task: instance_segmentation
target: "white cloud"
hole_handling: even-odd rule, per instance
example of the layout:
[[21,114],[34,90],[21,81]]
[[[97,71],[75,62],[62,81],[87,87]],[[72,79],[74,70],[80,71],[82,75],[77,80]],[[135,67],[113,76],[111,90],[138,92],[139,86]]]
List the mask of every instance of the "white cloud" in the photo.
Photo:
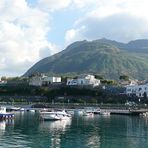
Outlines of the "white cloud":
[[[56,35],[59,29],[66,30],[66,26],[68,29],[65,35],[65,39],[67,44],[77,40],[82,40],[86,39],[90,40],[104,37],[121,41],[128,41],[132,39],[141,38],[148,38],[148,10],[147,8],[148,4],[148,0],[38,0],[31,8],[26,1],[33,1],[31,0],[0,0],[0,67],[0,75],[4,74],[8,75],[14,73],[15,74],[23,74],[30,67],[40,59],[45,57],[58,51],[58,46],[48,41],[48,35],[52,29],[51,26],[54,28],[52,34],[56,30]],[[60,16],[64,17],[59,19],[62,20],[61,24],[55,25],[53,24],[60,21],[55,20]],[[74,18],[78,18],[80,13],[81,17],[73,22],[73,26],[69,26]],[[59,36],[57,36],[57,41],[59,41],[62,35],[63,31],[59,32]],[[56,29],[55,26],[60,26],[61,28]],[[72,17],[69,22],[68,21],[68,17]],[[71,15],[75,15],[75,10],[77,16],[69,16]],[[56,36],[51,40],[56,40]],[[52,13],[56,11],[59,13]],[[64,12],[64,13],[60,15],[58,14]],[[67,22],[67,24],[63,24]]]
[[82,34],[86,32],[86,27],[85,26],[81,26],[80,28],[75,29],[71,29],[66,32],[65,37],[66,45],[71,44],[73,42],[85,39],[87,39],[89,38],[85,38],[87,37],[83,35],[85,34]]
[[48,55],[52,55],[57,52],[58,52],[59,47],[53,44],[47,44],[49,45],[42,48],[40,48],[39,55],[42,59],[43,58],[50,56]]
[[[148,13],[147,4],[148,6],[148,1],[146,0],[108,0],[100,0],[90,4],[96,4],[96,8],[86,13],[86,15],[82,17],[75,21],[73,27],[68,30],[67,31],[65,37],[66,43],[70,43],[77,40],[82,40],[86,39],[90,40],[104,37],[117,40],[120,41],[126,41],[133,40],[139,38],[148,38],[148,19],[147,17]],[[87,7],[87,5],[91,2],[88,0],[85,4],[84,2],[83,4],[84,0],[75,0],[75,2],[82,4],[83,7]]]
[[92,6],[97,4],[99,1],[97,0],[92,0],[94,1],[90,0],[73,0],[73,3],[75,7],[80,8],[85,8],[92,7]]
[[[0,75],[7,74],[5,75],[10,75],[23,74],[30,67],[36,62],[40,59],[43,58],[43,54],[40,58],[40,53],[45,47],[50,49],[52,54],[56,52],[55,45],[51,44],[47,39],[46,35],[50,29],[49,24],[50,26],[50,21],[49,23],[50,18],[49,14],[40,10],[36,8],[30,8],[25,0],[10,0],[12,1],[1,0],[0,3],[0,18],[1,16],[0,23]],[[47,56],[48,52],[46,55]]]
[[39,0],[38,3],[38,8],[39,6],[42,10],[49,11],[53,11],[61,9],[63,9],[69,6],[71,2],[71,0]]

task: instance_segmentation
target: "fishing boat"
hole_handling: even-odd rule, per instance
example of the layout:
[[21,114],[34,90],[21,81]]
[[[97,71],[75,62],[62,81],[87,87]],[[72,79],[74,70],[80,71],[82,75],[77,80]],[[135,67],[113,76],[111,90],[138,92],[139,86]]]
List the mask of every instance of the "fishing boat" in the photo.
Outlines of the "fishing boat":
[[6,107],[2,106],[0,108],[0,120],[1,120],[5,119],[3,120],[8,119],[12,119],[14,116],[15,115],[11,113],[7,113],[6,111]]
[[71,115],[65,112],[65,110],[61,110],[63,111],[41,111],[40,113],[41,119],[46,120],[63,120],[71,118]]

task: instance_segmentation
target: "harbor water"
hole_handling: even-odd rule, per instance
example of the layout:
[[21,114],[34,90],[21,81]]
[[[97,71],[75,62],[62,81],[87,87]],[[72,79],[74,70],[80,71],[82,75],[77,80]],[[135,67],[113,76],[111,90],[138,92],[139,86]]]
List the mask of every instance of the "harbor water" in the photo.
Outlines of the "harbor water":
[[16,112],[14,120],[10,120],[0,121],[0,148],[148,148],[148,118],[141,117],[137,116],[115,115],[105,116],[98,115],[90,116],[74,116],[71,120],[51,121],[43,121],[39,120],[39,116],[37,113],[25,112]]

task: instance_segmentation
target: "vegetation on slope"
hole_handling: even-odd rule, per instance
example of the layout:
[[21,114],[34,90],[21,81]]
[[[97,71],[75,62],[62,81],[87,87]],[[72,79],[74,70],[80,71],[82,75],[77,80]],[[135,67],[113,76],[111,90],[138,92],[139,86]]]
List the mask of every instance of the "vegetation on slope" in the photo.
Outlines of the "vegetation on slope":
[[[92,41],[90,42],[86,41],[82,41],[76,42],[67,47],[67,48],[59,53],[52,56],[46,58],[40,61],[27,71],[25,75],[31,75],[31,74],[36,72],[45,73],[62,74],[71,73],[78,73],[76,74],[84,73],[88,73],[99,74],[104,76],[107,78],[119,78],[119,76],[123,74],[128,75],[131,77],[142,79],[148,79],[148,53],[147,55],[148,48],[148,44],[146,44],[146,41],[142,44],[142,41],[133,41],[127,44],[120,43],[113,41],[112,41],[104,39],[100,40]],[[139,48],[141,44],[141,49],[141,51]],[[134,50],[134,46],[135,48],[135,53]],[[138,47],[138,43],[140,44]],[[139,53],[137,51],[139,49]],[[131,46],[131,51],[130,49]]]

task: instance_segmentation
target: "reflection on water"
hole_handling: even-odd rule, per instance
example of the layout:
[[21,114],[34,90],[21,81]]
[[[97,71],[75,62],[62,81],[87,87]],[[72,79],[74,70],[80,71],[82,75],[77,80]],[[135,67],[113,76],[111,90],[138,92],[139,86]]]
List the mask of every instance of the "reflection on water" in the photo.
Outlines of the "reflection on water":
[[10,126],[14,125],[14,120],[12,119],[10,120],[0,120],[0,133],[4,132],[6,128],[6,126]]
[[3,133],[1,132],[5,131],[6,125],[5,121],[0,121],[0,133]]
[[50,121],[44,121],[40,124],[39,128],[41,131],[48,132],[50,136],[50,146],[48,147],[55,148],[60,148],[61,146],[61,135],[63,135],[66,131],[67,128],[70,128],[71,123],[71,119],[66,119],[66,120]]
[[57,130],[59,131],[63,131],[64,132],[66,128],[66,126],[70,126],[71,124],[71,119],[67,119],[65,120],[51,121],[45,121],[41,122],[39,128],[41,129],[39,130],[51,131],[49,132]]
[[0,148],[17,148],[15,147],[22,148],[80,148],[148,148],[148,118],[129,116],[112,115],[108,117],[104,116],[97,115],[93,116],[76,116],[69,120],[52,121],[40,121],[37,114],[25,113],[16,113],[14,120],[0,121]]
[[97,133],[95,136],[95,133],[87,139],[86,147],[93,148],[100,148],[100,138]]
[[[12,120],[6,120],[0,121],[0,128],[1,126],[0,131],[1,134],[0,139],[0,148],[18,148],[25,147],[29,148],[29,144],[30,144],[29,140],[28,135],[24,134],[23,131],[24,125],[26,125],[25,119],[26,117],[21,113],[15,113],[15,118]],[[23,129],[22,127],[23,125]]]

